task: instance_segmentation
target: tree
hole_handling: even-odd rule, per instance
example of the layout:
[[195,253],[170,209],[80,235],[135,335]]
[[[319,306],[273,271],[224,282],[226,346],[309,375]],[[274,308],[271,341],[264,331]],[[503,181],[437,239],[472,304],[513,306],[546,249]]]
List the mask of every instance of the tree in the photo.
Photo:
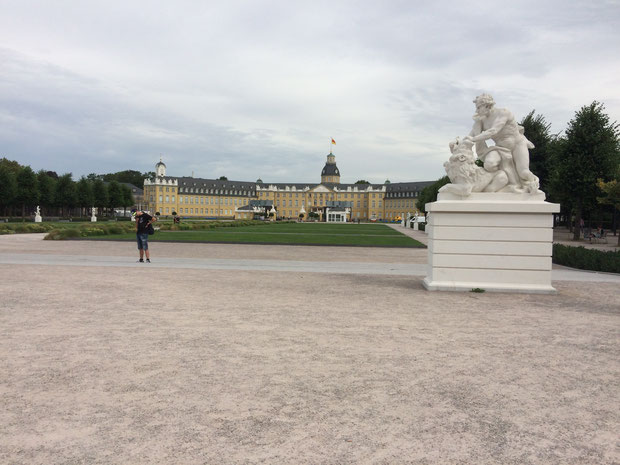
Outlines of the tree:
[[104,208],[108,207],[108,189],[105,183],[100,179],[94,179],[93,184],[94,206],[98,208],[102,213]]
[[226,181],[229,179],[225,176],[221,176],[217,179]]
[[111,209],[122,206],[123,202],[123,193],[121,185],[117,181],[113,181],[108,184],[108,207]]
[[54,196],[56,188],[56,180],[59,176],[53,177],[48,174],[53,172],[41,170],[37,175],[39,186],[40,201],[43,212],[49,214],[49,210],[54,207]]
[[13,207],[17,194],[17,187],[16,174],[8,167],[0,163],[0,208],[5,216],[9,216],[9,209]]
[[71,173],[67,173],[59,177],[56,185],[55,198],[55,204],[59,207],[61,216],[70,216],[71,210],[77,204],[77,196],[75,183],[73,182]]
[[107,182],[116,181],[120,183],[128,183],[138,187],[142,187],[144,179],[147,175],[135,170],[125,170],[120,172],[106,174],[102,175],[103,181]]
[[22,212],[22,221],[25,217],[26,209],[33,210],[39,199],[38,179],[36,175],[29,166],[26,166],[21,169],[16,178],[17,184],[17,194],[16,198],[17,204],[21,206]]
[[551,124],[546,122],[544,116],[540,115],[535,115],[535,110],[532,110],[520,123],[524,128],[524,135],[533,143],[535,147],[529,151],[530,157],[530,170],[539,178],[541,189],[546,190],[548,185],[549,177],[549,157],[548,148],[552,138],[550,131]]
[[84,211],[93,206],[94,198],[93,189],[92,185],[93,183],[83,176],[76,184],[77,204],[80,208],[80,216],[84,215]]
[[356,184],[369,184],[371,183],[365,180],[359,180],[354,183]]
[[4,157],[0,159],[0,168],[4,168],[10,170],[16,177],[22,168],[22,166],[16,161],[8,160],[8,159]]
[[424,188],[419,194],[416,202],[416,206],[418,210],[426,212],[426,204],[436,201],[439,189],[446,184],[450,182],[449,176],[444,176],[436,181],[432,184]]
[[[595,101],[589,105],[582,107],[569,123],[564,140],[559,144],[552,160],[552,189],[557,196],[569,201],[575,216],[575,225],[579,224],[585,212],[594,209],[596,205],[596,199],[600,192],[597,183],[597,179],[608,180],[615,173],[620,162],[620,133],[618,124],[610,121],[609,117],[604,112],[604,104]],[[574,232],[574,239],[579,240],[580,228],[575,227]]]
[[[603,193],[603,197],[597,197],[598,202],[602,204],[612,205],[614,210],[613,209],[614,220],[618,210],[620,212],[620,173],[615,179],[605,183],[602,179],[598,179],[597,184],[599,188]],[[620,233],[618,236],[618,246],[620,246]],[[615,221],[614,223],[614,234],[615,232]]]
[[121,206],[123,206],[124,210],[124,215],[125,215],[127,207],[128,207],[132,206],[135,202],[133,196],[132,191],[130,187],[126,185],[121,185],[122,193],[123,194]]

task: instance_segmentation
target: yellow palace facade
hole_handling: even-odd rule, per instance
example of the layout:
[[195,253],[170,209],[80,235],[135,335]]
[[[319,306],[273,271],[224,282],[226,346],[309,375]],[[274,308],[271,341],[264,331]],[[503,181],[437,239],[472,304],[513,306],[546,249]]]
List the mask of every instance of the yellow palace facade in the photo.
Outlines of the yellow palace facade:
[[340,174],[334,155],[330,153],[322,170],[320,183],[264,183],[260,179],[255,182],[207,179],[190,177],[172,177],[166,175],[166,166],[161,160],[156,166],[156,177],[144,180],[144,200],[147,210],[165,216],[177,215],[190,218],[225,219],[251,219],[257,216],[292,219],[314,217],[322,221],[357,221],[392,220],[408,212],[413,214],[416,210],[416,198],[421,190],[433,181],[374,184],[340,184]]

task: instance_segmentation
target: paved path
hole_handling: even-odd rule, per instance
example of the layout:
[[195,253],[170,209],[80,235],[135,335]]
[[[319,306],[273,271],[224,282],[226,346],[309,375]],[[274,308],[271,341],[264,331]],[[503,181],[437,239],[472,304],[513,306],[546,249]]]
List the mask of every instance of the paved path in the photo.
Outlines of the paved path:
[[617,281],[602,282],[597,274],[554,268],[554,277],[565,272],[578,281],[555,280],[556,295],[426,292],[421,284],[427,249],[152,243],[153,264],[136,264],[135,244],[128,242],[82,241],[42,241],[42,235],[0,236],[0,463],[5,464],[275,464],[620,464],[618,382],[620,375],[620,287]]
[[[82,254],[67,253],[72,247],[87,251],[91,248],[105,248],[104,243],[84,241],[65,241],[63,245],[75,245],[58,249],[59,244],[42,240],[43,235],[13,235],[0,237],[0,244],[5,246],[0,255],[0,264],[13,265],[79,266],[96,267],[140,267],[149,266],[153,268],[221,270],[295,272],[382,275],[426,276],[426,260],[416,256],[410,256],[406,250],[390,250],[391,259],[387,262],[361,261],[359,257],[354,261],[339,260],[337,255],[329,256],[329,248],[309,249],[316,256],[311,261],[295,257],[295,247],[289,247],[288,259],[282,260],[250,257],[240,258],[231,253],[232,258],[197,257],[193,258],[162,256],[157,256],[157,249],[163,247],[162,243],[151,244],[156,250],[152,264],[142,264],[125,255],[106,255]],[[620,275],[578,270],[554,265],[552,272],[552,281],[572,281],[620,283]],[[422,232],[391,225],[390,226],[420,241],[426,241],[426,235]],[[49,246],[45,253],[29,253],[27,249],[23,250],[24,245],[32,246],[34,242]],[[166,244],[167,248],[189,250],[202,248],[203,244]],[[368,253],[381,254],[382,248],[363,248]],[[224,244],[231,251],[241,246]],[[119,248],[119,243],[109,244],[111,248]],[[307,253],[301,253],[298,257],[304,257]],[[354,248],[333,248],[349,250]],[[125,248],[130,248],[129,244],[125,243]]]
[[[15,253],[3,253],[0,257],[0,264],[13,265],[73,266],[100,267],[114,267],[131,268],[148,266],[152,268],[219,270],[297,272],[380,275],[426,276],[426,265],[418,263],[384,263],[333,261],[277,260],[257,259],[201,259],[179,258],[154,258],[152,264],[138,263],[132,259],[125,256],[113,256]],[[552,281],[575,281],[620,283],[620,275],[615,274],[584,271],[554,265],[552,272]]]

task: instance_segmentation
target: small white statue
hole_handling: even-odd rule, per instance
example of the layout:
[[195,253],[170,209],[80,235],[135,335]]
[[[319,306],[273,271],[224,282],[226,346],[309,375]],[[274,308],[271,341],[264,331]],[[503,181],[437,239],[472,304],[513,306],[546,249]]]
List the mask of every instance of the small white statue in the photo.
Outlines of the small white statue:
[[37,222],[42,222],[42,218],[40,214],[40,206],[37,206],[36,208],[35,217],[34,221]]
[[93,222],[97,222],[97,218],[96,216],[97,212],[97,208],[96,207],[92,207],[91,212],[91,217],[90,221]]

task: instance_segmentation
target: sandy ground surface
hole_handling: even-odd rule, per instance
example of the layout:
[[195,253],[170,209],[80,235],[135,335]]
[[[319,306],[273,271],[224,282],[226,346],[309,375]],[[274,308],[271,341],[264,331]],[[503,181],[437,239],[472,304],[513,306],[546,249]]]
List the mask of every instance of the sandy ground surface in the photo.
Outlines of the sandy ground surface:
[[[177,269],[144,265],[114,267],[11,264],[0,264],[0,464],[71,464],[384,463],[611,464],[620,462],[620,287],[618,282],[556,281],[558,295],[525,295],[426,292],[421,285],[422,276],[275,271]],[[307,261],[395,264],[406,262],[425,263],[427,250],[318,247],[170,244],[152,244],[153,258]],[[0,236],[0,254],[101,257],[126,255],[132,263],[136,254],[133,243],[65,242],[42,241],[38,235]]]

